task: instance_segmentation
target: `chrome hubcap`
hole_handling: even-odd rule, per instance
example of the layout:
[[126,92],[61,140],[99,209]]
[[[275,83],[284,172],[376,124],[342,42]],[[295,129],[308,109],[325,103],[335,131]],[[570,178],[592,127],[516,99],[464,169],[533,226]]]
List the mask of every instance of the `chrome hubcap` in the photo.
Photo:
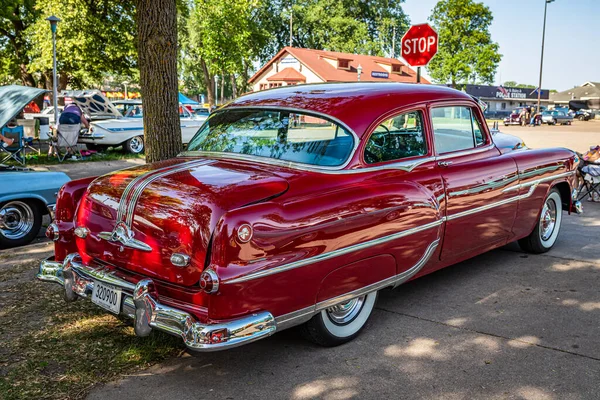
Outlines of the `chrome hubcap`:
[[350,300],[346,302],[336,305],[327,309],[327,314],[331,321],[337,324],[346,324],[350,322],[355,319],[360,312],[363,306],[366,296],[362,296]]
[[3,236],[9,239],[15,240],[20,239],[27,235],[32,229],[34,222],[34,217],[33,210],[25,203],[18,201],[14,201],[6,204],[0,209],[0,230]]
[[135,137],[130,140],[130,148],[133,152],[138,153],[142,151],[143,149],[143,140],[139,137]]
[[556,219],[557,215],[556,205],[553,199],[548,199],[542,210],[541,217],[541,238],[545,241],[549,239],[554,231],[556,223]]

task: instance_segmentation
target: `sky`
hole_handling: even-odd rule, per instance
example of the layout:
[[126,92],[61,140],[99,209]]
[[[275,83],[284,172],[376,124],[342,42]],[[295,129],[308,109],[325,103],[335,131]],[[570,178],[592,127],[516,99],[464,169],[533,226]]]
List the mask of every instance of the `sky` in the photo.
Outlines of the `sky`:
[[[582,84],[588,81],[600,81],[600,50],[598,44],[600,37],[600,0],[557,0],[548,4],[542,87],[562,91]],[[508,81],[514,81],[518,83],[538,85],[540,60],[544,7],[544,0],[482,0],[493,12],[494,19],[490,29],[492,40],[498,43],[503,57],[497,71],[495,84]],[[438,0],[406,0],[402,7],[409,16],[412,24],[425,23]]]

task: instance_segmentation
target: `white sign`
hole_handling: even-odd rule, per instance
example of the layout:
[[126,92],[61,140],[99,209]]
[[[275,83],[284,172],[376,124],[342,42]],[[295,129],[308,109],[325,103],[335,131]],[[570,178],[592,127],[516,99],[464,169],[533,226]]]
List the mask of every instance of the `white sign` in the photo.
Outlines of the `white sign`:
[[299,61],[294,57],[290,55],[287,56],[281,59],[279,63],[282,64],[290,65],[291,64],[299,64]]

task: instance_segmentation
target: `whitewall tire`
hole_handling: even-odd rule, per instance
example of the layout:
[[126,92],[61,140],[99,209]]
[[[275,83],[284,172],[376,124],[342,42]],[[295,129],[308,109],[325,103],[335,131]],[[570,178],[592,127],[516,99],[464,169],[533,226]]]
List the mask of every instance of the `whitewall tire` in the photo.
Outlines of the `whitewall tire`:
[[562,200],[558,189],[554,188],[548,194],[545,200],[537,222],[535,227],[528,237],[519,240],[519,244],[522,249],[528,252],[535,253],[543,253],[549,251],[554,245],[559,235],[562,219]]
[[321,311],[310,320],[303,327],[303,333],[306,338],[322,346],[336,346],[347,342],[355,338],[365,326],[374,308],[377,298],[377,292],[373,292],[366,295],[360,296]]

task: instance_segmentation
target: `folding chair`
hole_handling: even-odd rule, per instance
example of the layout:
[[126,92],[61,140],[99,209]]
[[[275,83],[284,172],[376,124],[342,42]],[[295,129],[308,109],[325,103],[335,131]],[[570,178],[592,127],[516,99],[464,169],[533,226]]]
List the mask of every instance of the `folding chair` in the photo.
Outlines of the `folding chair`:
[[69,156],[75,156],[79,160],[84,159],[78,147],[78,139],[80,128],[79,124],[62,124],[64,125],[59,124],[58,126],[56,139],[55,150],[59,161],[62,162]]
[[2,145],[0,145],[0,152],[7,153],[3,159],[0,163],[3,163],[8,160],[12,159],[23,166],[25,166],[25,159],[23,153],[25,147],[23,137],[24,131],[22,126],[18,126],[10,127],[6,126],[2,128],[1,132],[4,137],[15,139],[12,145],[5,147]]
[[578,200],[580,201],[587,197],[589,201],[600,202],[600,164],[590,163],[583,163],[580,168],[580,182]]

